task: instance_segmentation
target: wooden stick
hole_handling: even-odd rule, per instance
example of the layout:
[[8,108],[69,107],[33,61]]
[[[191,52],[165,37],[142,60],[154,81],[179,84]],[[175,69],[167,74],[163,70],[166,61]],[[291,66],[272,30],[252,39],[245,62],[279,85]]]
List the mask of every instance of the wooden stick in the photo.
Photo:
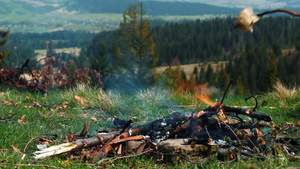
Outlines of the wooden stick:
[[261,13],[260,13],[256,15],[260,17],[267,14],[269,14],[279,12],[287,13],[292,15],[295,16],[300,16],[300,13],[299,13],[292,11],[284,9],[275,9],[277,10],[268,11]]

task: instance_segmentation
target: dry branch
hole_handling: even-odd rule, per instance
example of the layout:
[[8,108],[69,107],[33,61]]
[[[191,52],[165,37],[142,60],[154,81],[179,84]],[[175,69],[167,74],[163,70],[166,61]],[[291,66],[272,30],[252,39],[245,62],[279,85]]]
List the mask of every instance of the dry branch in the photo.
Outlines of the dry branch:
[[195,139],[204,141],[210,139],[216,140],[228,136],[233,140],[239,139],[234,131],[235,130],[256,128],[257,122],[243,122],[230,124],[222,120],[222,124],[215,117],[221,108],[225,113],[226,111],[233,112],[239,115],[244,115],[261,120],[270,121],[272,117],[248,110],[226,106],[220,106],[220,104],[213,107],[211,107],[202,111],[197,114],[185,115],[179,112],[174,112],[163,118],[138,126],[126,129],[128,125],[123,127],[123,130],[119,130],[106,133],[99,133],[94,137],[82,139],[78,139],[85,136],[88,131],[88,126],[86,123],[79,137],[73,134],[70,142],[55,146],[53,146],[43,150],[35,152],[35,159],[45,158],[45,157],[68,152],[77,151],[80,149],[93,147],[102,146],[100,151],[93,153],[94,157],[98,159],[102,158],[105,156],[116,147],[120,153],[121,143],[133,140],[140,140],[147,139],[151,140],[151,144],[156,145],[163,140],[170,139],[195,137]]

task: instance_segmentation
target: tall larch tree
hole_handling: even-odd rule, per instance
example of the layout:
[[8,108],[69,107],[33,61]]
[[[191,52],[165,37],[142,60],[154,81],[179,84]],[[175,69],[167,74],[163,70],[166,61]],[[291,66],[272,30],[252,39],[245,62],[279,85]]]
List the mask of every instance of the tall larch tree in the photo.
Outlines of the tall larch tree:
[[155,49],[155,45],[153,37],[153,34],[150,29],[150,25],[148,20],[144,17],[146,13],[143,9],[142,3],[138,3],[129,6],[129,8],[125,9],[123,16],[123,20],[120,24],[119,32],[120,44],[121,58],[129,62],[129,66],[128,64],[126,69],[131,68],[131,70],[136,76],[139,80],[148,80],[152,75],[152,68],[154,67],[158,60],[157,54]]

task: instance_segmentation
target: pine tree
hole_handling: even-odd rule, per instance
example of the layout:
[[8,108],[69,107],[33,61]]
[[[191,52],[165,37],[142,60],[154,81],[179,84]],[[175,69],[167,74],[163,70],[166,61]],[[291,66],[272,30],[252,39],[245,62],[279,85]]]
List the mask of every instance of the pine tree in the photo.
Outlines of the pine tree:
[[222,91],[225,90],[229,82],[230,78],[226,71],[226,68],[222,68],[217,78],[217,84],[218,86]]
[[207,83],[206,82],[206,73],[204,67],[204,65],[202,65],[200,70],[199,79],[201,84]]
[[122,58],[127,59],[130,63],[130,65],[127,65],[127,69],[137,76],[140,81],[146,80],[152,76],[151,69],[154,67],[158,60],[157,54],[155,49],[155,45],[153,37],[153,33],[150,30],[150,25],[148,20],[143,17],[147,13],[143,9],[142,3],[136,3],[138,4],[130,5],[125,11],[123,15],[123,20],[120,25],[119,32],[120,38],[119,45],[121,53]]
[[275,54],[272,54],[268,61],[267,72],[267,76],[266,83],[267,87],[271,87],[275,84],[278,73],[277,64],[276,58]]
[[186,82],[187,80],[185,72],[182,70],[181,73],[181,77],[182,81]]
[[282,56],[280,58],[279,56],[278,65],[277,63],[278,73],[278,77],[282,82],[286,83],[287,81],[287,70],[286,65],[287,65],[286,61],[286,57]]
[[105,43],[103,42],[102,41],[99,47],[99,52],[97,56],[92,56],[92,54],[90,54],[89,58],[90,60],[91,68],[98,71],[101,75],[102,77],[102,81],[105,83],[106,80],[109,75],[112,71],[112,69],[113,69],[111,65],[108,61],[107,54],[107,48]]
[[257,79],[257,74],[255,64],[252,64],[250,70],[250,72],[248,76],[249,80],[249,88],[251,89],[251,93],[255,93],[257,89],[257,81],[256,77]]
[[281,46],[280,46],[279,42],[274,42],[272,45],[272,49],[276,56],[280,56],[282,54],[281,50]]
[[9,34],[9,29],[8,31],[2,30],[0,33],[0,38],[1,36],[0,43],[0,66],[4,64],[3,60],[7,55],[9,51],[7,50],[1,50],[1,48],[5,45],[8,40]]
[[198,70],[197,66],[195,66],[193,72],[194,79],[198,84],[199,80],[198,75]]
[[209,64],[206,72],[206,79],[209,84],[210,85],[214,85],[215,81],[215,75],[213,70],[211,64]]
[[235,92],[233,92],[237,95],[242,95],[244,92],[244,88],[242,80],[242,77],[240,76],[238,76],[238,79],[236,83],[237,83],[235,88]]

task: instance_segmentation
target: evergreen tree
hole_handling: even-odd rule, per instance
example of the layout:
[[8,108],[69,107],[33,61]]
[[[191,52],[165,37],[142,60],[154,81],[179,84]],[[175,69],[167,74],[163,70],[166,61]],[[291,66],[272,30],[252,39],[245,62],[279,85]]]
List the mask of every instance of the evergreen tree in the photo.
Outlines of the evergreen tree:
[[217,83],[218,87],[222,90],[225,90],[229,82],[230,78],[226,71],[226,68],[222,68],[217,78]]
[[1,50],[1,49],[6,43],[8,41],[9,31],[4,31],[3,29],[0,33],[0,38],[1,36],[0,43],[0,66],[2,66],[4,64],[3,59],[7,56],[8,52],[8,50]]
[[209,84],[210,85],[214,85],[215,83],[215,75],[213,70],[211,64],[209,64],[206,72],[206,79]]
[[272,54],[268,61],[267,72],[266,83],[267,87],[271,87],[275,84],[278,73],[277,67],[277,63],[275,54]]
[[249,88],[251,89],[251,93],[255,93],[257,89],[257,78],[256,80],[257,76],[256,68],[255,64],[252,64],[251,66],[249,76],[248,74],[249,80]]
[[198,84],[199,81],[198,74],[198,70],[197,66],[195,66],[193,71],[193,75],[194,79]]
[[242,95],[244,92],[244,88],[241,76],[238,76],[238,79],[236,83],[235,92],[233,92],[237,95]]
[[155,50],[155,45],[152,32],[151,33],[150,28],[149,21],[143,17],[147,13],[143,9],[142,3],[138,3],[130,6],[125,11],[123,15],[123,19],[118,30],[120,39],[119,48],[121,52],[122,59],[125,59],[129,61],[130,65],[127,65],[126,69],[136,76],[138,80],[146,82],[149,78],[153,76],[151,73],[151,69],[154,67],[158,60],[157,54]]
[[185,83],[187,80],[186,75],[184,71],[182,69],[181,74],[181,78]]
[[109,76],[112,71],[113,73],[113,68],[109,62],[107,56],[107,48],[105,43],[103,42],[102,42],[99,47],[99,52],[97,56],[91,56],[89,57],[91,65],[91,68],[98,71],[101,74],[103,83],[105,84],[107,79]]
[[281,81],[282,82],[287,82],[287,69],[286,64],[287,66],[286,57],[282,56],[280,58],[279,56],[278,65],[277,63],[278,73],[278,77]]
[[282,54],[281,50],[281,46],[280,46],[279,42],[276,42],[272,44],[272,49],[276,56],[280,56]]
[[202,65],[200,70],[199,79],[201,84],[207,83],[206,82],[206,73],[204,67],[204,65]]

